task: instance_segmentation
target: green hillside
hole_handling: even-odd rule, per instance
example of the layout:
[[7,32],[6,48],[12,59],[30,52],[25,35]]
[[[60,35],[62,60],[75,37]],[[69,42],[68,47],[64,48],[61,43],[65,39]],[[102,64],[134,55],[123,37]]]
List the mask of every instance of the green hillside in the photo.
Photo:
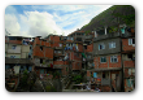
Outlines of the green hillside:
[[111,27],[115,26],[113,27],[118,27],[119,23],[120,24],[126,23],[128,26],[133,27],[135,26],[135,10],[132,6],[128,5],[115,5],[106,10],[101,13],[93,18],[88,24],[83,26],[81,29],[83,31],[88,31],[99,30],[103,28],[105,26]]

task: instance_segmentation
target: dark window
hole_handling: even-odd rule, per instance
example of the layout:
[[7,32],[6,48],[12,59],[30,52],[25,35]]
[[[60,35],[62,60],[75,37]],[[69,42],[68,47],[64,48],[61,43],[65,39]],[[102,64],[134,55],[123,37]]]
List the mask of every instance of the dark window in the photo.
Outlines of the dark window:
[[87,46],[84,46],[84,49],[87,49]]
[[31,55],[28,55],[28,58],[31,58]]
[[110,58],[110,62],[118,62],[118,60],[117,56],[111,56]]
[[43,59],[40,59],[40,63],[43,63]]
[[105,78],[105,73],[103,73],[102,76],[102,78]]
[[135,39],[132,39],[133,44],[135,44]]
[[16,40],[16,38],[14,37],[9,37],[10,40]]
[[100,60],[100,62],[106,62],[106,57],[101,57]]
[[40,45],[40,50],[43,51],[43,47],[41,46]]
[[133,58],[133,55],[131,54],[126,55],[129,57],[127,58]]
[[14,45],[13,44],[12,49],[16,49],[16,45]]

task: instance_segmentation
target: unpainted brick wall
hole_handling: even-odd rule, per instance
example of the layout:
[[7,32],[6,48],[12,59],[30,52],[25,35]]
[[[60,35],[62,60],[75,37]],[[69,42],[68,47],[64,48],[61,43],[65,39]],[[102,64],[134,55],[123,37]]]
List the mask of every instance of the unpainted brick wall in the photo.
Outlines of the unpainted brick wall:
[[82,44],[78,44],[78,46],[79,52],[83,52],[83,45]]
[[123,51],[128,51],[135,50],[135,47],[131,45],[128,44],[128,39],[122,39],[122,47]]
[[82,62],[72,62],[72,70],[81,70],[82,68]]
[[88,45],[86,50],[84,51],[87,52],[92,52],[93,50],[93,44],[89,44],[91,45]]
[[[110,61],[110,57],[112,56],[106,56],[106,62],[102,62],[104,63],[100,62],[100,57],[96,57],[94,58],[94,62],[95,66],[93,67],[98,68],[103,68],[114,67],[118,68],[116,67],[122,67],[121,59],[121,55],[118,55],[117,58],[118,58],[118,62],[111,63],[113,62]],[[109,62],[109,66],[108,64]]]
[[125,61],[123,62],[124,66],[125,67],[135,67],[135,61]]

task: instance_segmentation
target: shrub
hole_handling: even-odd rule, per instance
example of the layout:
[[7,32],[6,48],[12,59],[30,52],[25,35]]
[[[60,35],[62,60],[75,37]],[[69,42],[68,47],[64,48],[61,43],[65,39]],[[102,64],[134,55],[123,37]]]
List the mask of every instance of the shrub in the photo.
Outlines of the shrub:
[[46,88],[46,92],[57,92],[57,91],[54,87],[50,86],[46,86],[45,90]]
[[81,75],[77,75],[73,77],[73,81],[77,84],[81,83],[82,81],[82,76]]

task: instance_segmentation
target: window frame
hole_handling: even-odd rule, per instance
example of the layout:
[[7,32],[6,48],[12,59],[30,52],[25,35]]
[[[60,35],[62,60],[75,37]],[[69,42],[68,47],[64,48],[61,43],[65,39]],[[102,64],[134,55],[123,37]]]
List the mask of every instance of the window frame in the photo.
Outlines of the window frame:
[[17,46],[18,45],[12,45],[12,49],[15,50]]
[[128,45],[133,45],[135,45],[135,43],[133,44],[133,39],[134,39],[135,42],[135,40],[136,39],[132,38],[129,38],[128,41]]
[[[106,63],[107,61],[106,57],[104,56],[105,57],[100,57],[100,63]],[[105,58],[106,61],[104,62],[101,61],[102,58]]]
[[109,45],[109,49],[117,48],[116,47],[116,42],[110,42]]
[[[100,43],[99,45],[98,43],[98,50],[103,50],[104,48],[105,50],[105,44],[104,43]],[[103,48],[101,49],[100,46],[103,46]]]
[[[110,56],[110,61],[111,63],[117,63],[118,62],[118,57],[116,56]],[[116,59],[117,62],[114,62],[115,57],[117,60]],[[113,62],[112,62],[112,58],[113,58]]]

